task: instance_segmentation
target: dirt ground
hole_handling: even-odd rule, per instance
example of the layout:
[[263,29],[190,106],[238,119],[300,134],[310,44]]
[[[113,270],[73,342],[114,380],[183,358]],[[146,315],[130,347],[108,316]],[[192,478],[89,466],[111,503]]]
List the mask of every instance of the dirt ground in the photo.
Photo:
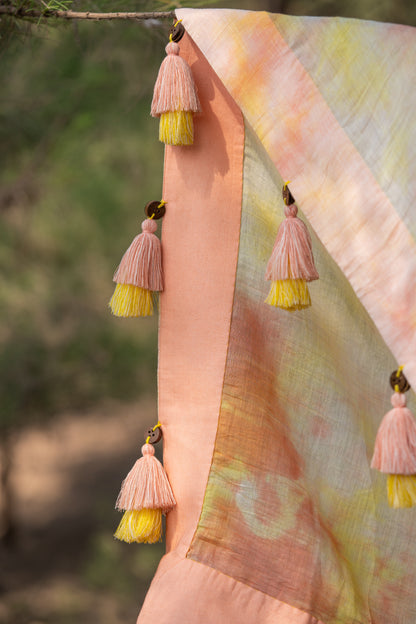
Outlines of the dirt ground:
[[23,431],[16,437],[13,479],[17,530],[14,542],[7,547],[0,547],[0,624],[98,624],[122,624],[134,623],[149,584],[163,551],[163,545],[129,545],[118,542],[112,536],[120,517],[114,506],[120,483],[140,453],[145,427],[156,423],[156,400],[149,398],[133,405],[107,404],[94,412],[82,414],[66,414],[57,418],[46,428],[36,427]]

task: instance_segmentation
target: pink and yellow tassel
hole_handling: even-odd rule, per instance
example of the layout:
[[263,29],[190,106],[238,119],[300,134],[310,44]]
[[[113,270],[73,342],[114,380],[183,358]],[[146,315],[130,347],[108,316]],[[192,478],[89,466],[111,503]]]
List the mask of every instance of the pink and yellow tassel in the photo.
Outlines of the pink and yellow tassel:
[[157,224],[153,219],[149,218],[142,223],[142,233],[136,236],[124,255],[114,275],[113,280],[117,285],[109,304],[114,315],[124,317],[140,317],[153,315],[153,303],[154,293],[163,290],[162,256],[160,240],[154,234],[157,228]]
[[162,465],[154,455],[154,447],[148,443],[149,437],[142,448],[142,456],[134,465],[123,482],[116,503],[116,508],[125,512],[115,533],[115,538],[128,543],[136,542],[141,543],[154,543],[160,541],[162,536],[162,514],[166,513],[172,509],[176,504],[168,478]]
[[[394,508],[413,507],[416,503],[416,421],[411,412],[406,406],[406,396],[400,392],[398,384],[396,384],[394,393],[391,398],[393,408],[383,418],[376,437],[374,452],[371,463],[371,467],[376,469],[383,473],[388,474],[387,483],[388,504]],[[397,379],[402,375],[400,366],[397,372]]]
[[265,278],[272,282],[266,301],[270,305],[292,311],[301,309],[311,306],[311,301],[307,282],[318,279],[319,276],[314,263],[311,238],[303,221],[296,216],[298,211],[286,182],[282,192],[285,205],[284,211],[286,217],[279,227],[272,253],[267,266]]
[[[201,110],[196,88],[190,67],[179,55],[180,48],[177,42],[181,37],[184,31],[182,26],[181,33],[173,41],[171,33],[169,42],[166,47],[166,56],[161,65],[155,85],[151,109],[151,116],[160,118],[159,127],[159,140],[165,144],[185,146],[193,144],[194,138],[193,114]],[[176,22],[175,27],[179,26],[180,22]]]

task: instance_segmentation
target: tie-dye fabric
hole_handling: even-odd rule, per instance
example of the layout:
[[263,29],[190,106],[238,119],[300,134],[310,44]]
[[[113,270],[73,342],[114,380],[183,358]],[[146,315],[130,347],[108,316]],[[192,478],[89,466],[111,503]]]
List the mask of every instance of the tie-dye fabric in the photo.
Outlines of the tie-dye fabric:
[[[307,18],[223,10],[199,11],[184,9],[177,12],[192,39],[180,44],[191,65],[200,93],[203,113],[196,119],[194,148],[166,148],[164,198],[168,205],[162,240],[167,287],[161,298],[159,382],[160,420],[164,427],[165,463],[178,504],[167,520],[167,554],[162,561],[138,620],[142,624],[153,622],[283,624],[413,624],[416,620],[416,510],[391,510],[387,504],[385,477],[369,468],[375,435],[383,415],[390,409],[388,377],[397,364],[404,364],[409,381],[416,385],[416,175],[415,96],[416,36],[412,28],[351,20]],[[279,224],[284,217],[281,186],[288,179],[300,212],[310,231],[320,280],[310,285],[312,308],[291,313],[264,304],[269,286],[263,277]],[[415,414],[414,394],[410,392],[409,405]]]

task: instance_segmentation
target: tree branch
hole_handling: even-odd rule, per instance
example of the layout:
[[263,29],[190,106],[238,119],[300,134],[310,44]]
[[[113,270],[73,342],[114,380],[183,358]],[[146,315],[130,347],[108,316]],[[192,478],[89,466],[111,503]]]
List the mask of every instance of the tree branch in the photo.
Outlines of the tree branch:
[[68,10],[54,10],[48,9],[42,10],[19,8],[0,4],[0,15],[9,15],[19,19],[23,19],[56,18],[68,20],[91,20],[95,21],[106,20],[142,20],[171,18],[175,19],[175,14],[173,11],[159,12],[117,12],[105,13],[79,12]]

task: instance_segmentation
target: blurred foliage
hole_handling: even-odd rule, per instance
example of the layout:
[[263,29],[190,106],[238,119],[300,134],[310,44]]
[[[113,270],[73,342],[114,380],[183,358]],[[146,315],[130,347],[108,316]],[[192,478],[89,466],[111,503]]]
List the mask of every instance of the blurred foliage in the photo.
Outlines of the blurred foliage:
[[157,140],[157,122],[149,117],[152,84],[163,54],[166,25],[147,27],[131,23],[116,28],[112,23],[97,26],[83,24],[65,24],[58,29],[37,28],[36,33],[25,41],[15,40],[2,55],[0,122],[0,215],[0,307],[2,318],[0,333],[0,390],[2,397],[0,426],[13,424],[71,407],[82,408],[103,397],[132,398],[145,391],[155,392],[156,358],[156,319],[124,320],[112,318],[107,306],[113,288],[112,275],[124,251],[139,231],[145,202],[162,197],[163,148]]

